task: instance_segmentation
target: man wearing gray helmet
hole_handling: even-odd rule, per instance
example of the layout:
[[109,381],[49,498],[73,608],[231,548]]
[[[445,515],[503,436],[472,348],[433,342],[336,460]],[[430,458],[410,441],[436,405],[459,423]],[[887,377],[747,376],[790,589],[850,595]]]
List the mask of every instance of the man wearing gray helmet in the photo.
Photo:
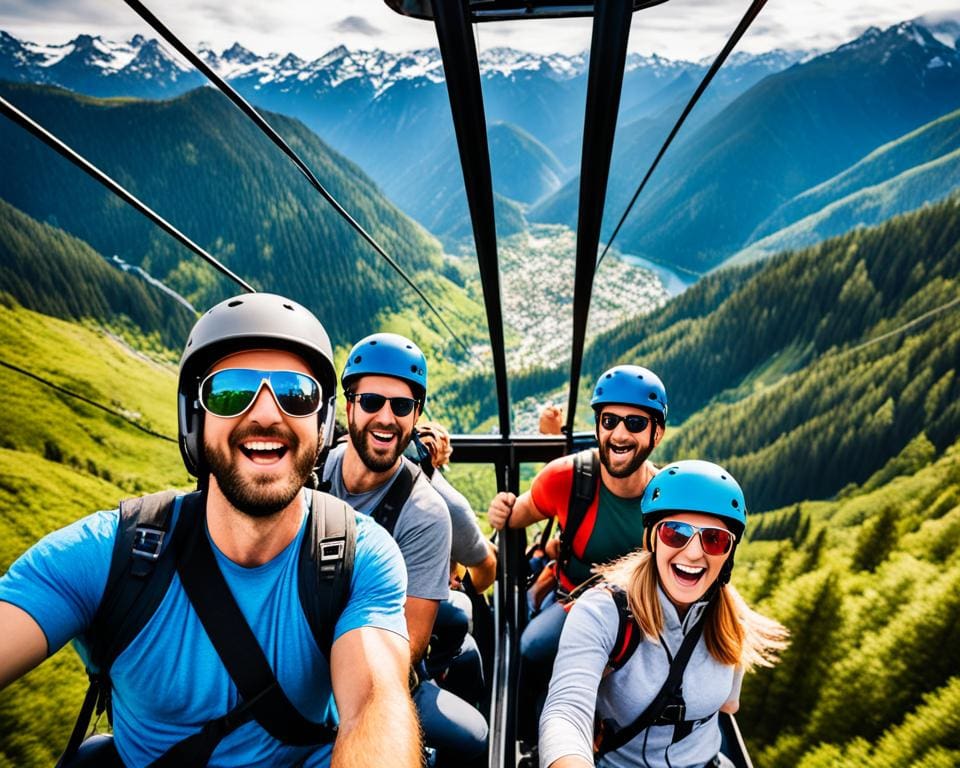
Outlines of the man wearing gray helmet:
[[[184,464],[199,479],[199,493],[151,495],[113,512],[99,512],[47,536],[15,562],[0,581],[0,688],[17,678],[74,638],[91,671],[96,697],[109,708],[115,736],[69,746],[63,765],[281,765],[300,766],[419,765],[421,752],[415,715],[406,684],[410,653],[402,607],[406,585],[403,562],[395,544],[380,528],[336,499],[303,488],[332,435],[336,382],[329,339],[319,321],[301,305],[272,294],[249,294],[225,301],[204,314],[194,327],[181,360],[178,393],[179,437]],[[117,626],[136,625],[122,641],[102,635],[103,620],[139,578],[143,588]]]

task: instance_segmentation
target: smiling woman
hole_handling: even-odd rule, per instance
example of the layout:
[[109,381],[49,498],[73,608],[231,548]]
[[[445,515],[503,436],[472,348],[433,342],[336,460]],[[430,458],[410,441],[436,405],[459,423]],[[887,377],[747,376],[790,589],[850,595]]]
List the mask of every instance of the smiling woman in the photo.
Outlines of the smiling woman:
[[787,643],[783,626],[752,611],[729,583],[735,550],[746,524],[746,505],[739,484],[721,467],[705,461],[680,461],[666,467],[649,484],[643,498],[644,549],[599,569],[605,581],[577,600],[566,623],[540,726],[541,765],[561,768],[585,765],[618,766],[725,765],[717,713],[737,711],[742,674],[755,665],[770,666]]

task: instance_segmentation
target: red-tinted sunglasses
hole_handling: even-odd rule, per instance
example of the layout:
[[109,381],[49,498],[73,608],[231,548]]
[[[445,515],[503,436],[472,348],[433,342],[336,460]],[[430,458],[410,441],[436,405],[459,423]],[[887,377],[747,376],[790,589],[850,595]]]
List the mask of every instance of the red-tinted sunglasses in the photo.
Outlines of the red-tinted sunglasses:
[[671,520],[660,523],[657,531],[659,539],[664,545],[674,549],[684,549],[693,537],[699,533],[701,542],[701,546],[705,554],[713,556],[719,556],[726,555],[731,549],[736,538],[734,534],[726,529],[718,527],[699,527],[682,521]]

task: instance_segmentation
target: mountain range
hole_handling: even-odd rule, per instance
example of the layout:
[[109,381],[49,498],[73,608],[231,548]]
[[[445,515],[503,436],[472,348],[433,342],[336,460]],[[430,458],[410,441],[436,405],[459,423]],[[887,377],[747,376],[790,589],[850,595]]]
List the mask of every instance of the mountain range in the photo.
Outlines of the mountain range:
[[[751,236],[765,219],[796,196],[846,170],[876,148],[960,107],[960,52],[921,24],[907,22],[882,30],[872,28],[848,44],[764,78],[705,122],[688,127],[654,174],[641,202],[628,218],[617,242],[622,251],[702,272],[716,266],[749,243]],[[663,127],[641,123],[621,129],[612,166],[632,170],[612,177],[607,199],[606,233],[612,229],[659,146],[649,133],[661,134]],[[529,213],[533,220],[572,224],[576,221],[576,178]]]

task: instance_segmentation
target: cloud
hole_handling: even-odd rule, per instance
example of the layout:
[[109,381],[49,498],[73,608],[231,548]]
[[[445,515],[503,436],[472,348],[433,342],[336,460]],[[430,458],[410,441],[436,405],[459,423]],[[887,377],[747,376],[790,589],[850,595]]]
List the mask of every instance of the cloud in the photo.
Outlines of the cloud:
[[372,24],[365,18],[358,16],[347,16],[331,27],[334,31],[347,34],[357,34],[370,37],[374,37],[378,36],[382,33],[380,29]]

